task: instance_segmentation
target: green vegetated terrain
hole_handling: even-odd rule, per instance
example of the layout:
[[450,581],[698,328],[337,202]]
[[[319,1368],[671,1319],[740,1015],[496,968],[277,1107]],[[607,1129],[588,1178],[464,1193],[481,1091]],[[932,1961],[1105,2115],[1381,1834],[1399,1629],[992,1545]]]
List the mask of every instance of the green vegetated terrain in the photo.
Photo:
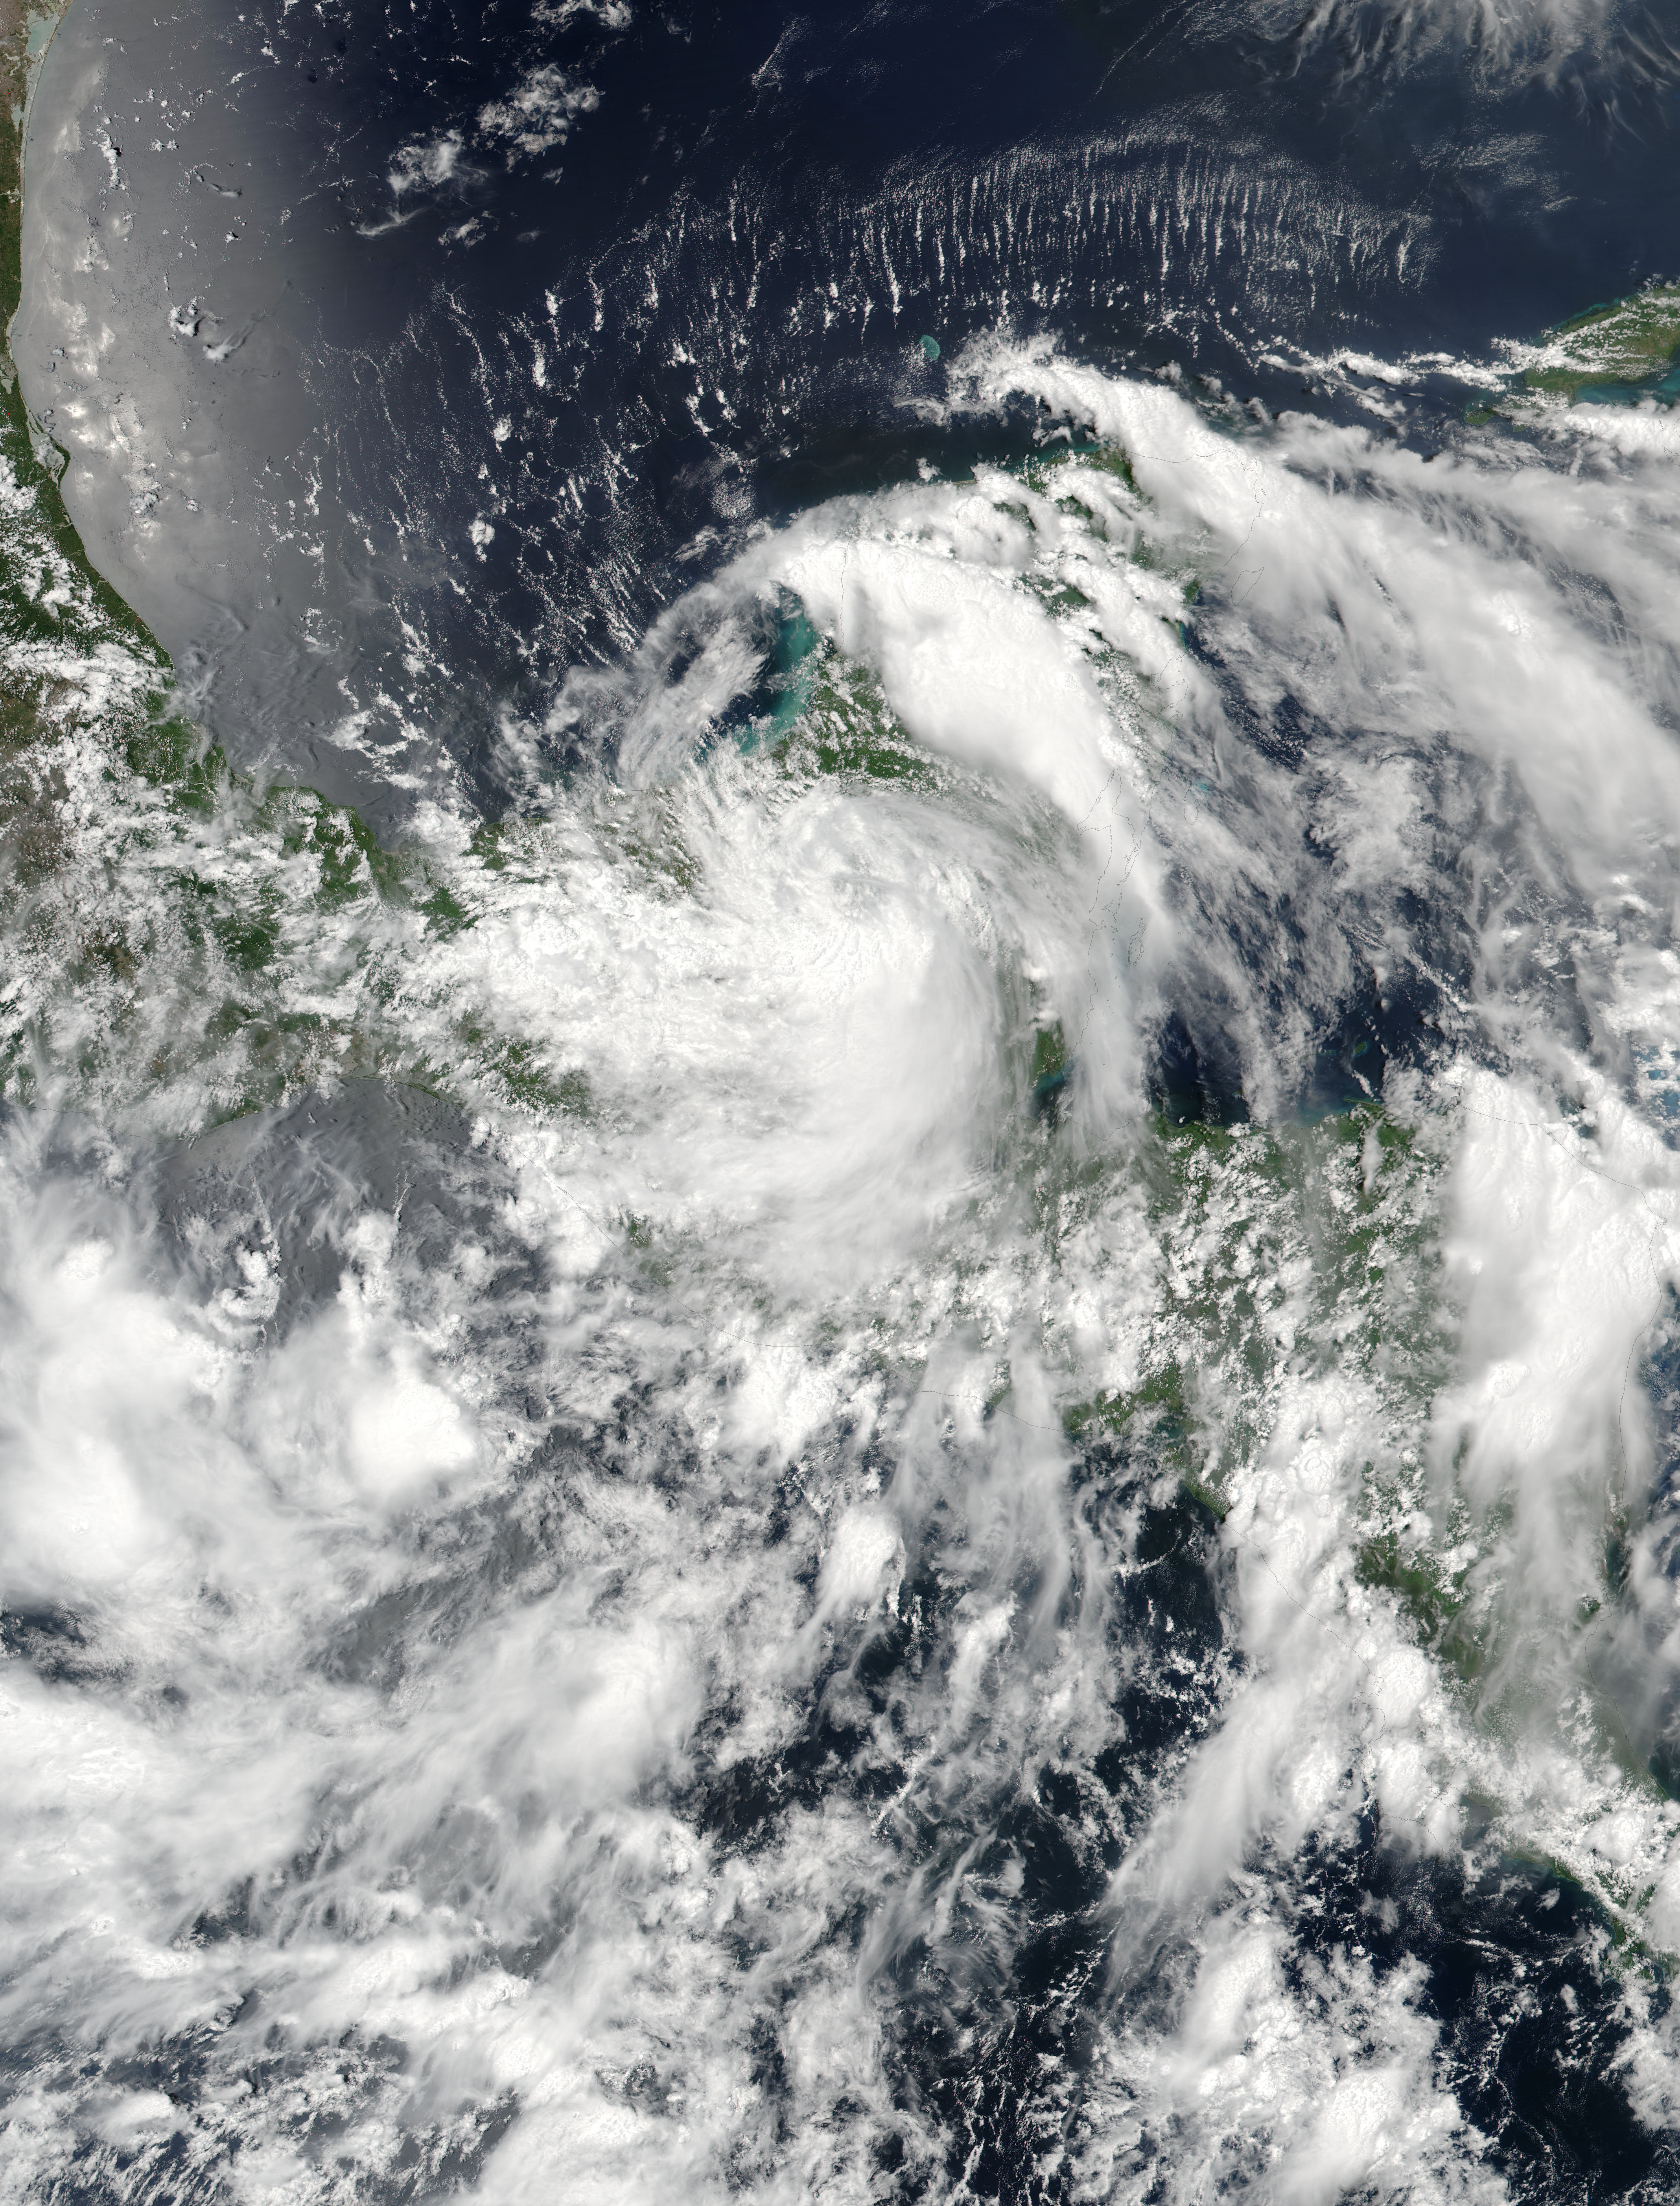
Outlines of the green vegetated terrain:
[[[563,1077],[551,1094],[514,1042],[462,1021],[451,1064],[432,1064],[386,1017],[408,947],[471,922],[458,897],[418,856],[385,852],[355,814],[307,789],[265,786],[238,773],[181,711],[168,658],[136,615],[92,569],[58,491],[63,456],[29,414],[10,355],[0,358],[0,930],[7,950],[0,982],[0,1100],[77,1101],[179,1134],[296,1094],[319,1080],[361,1073],[491,1087],[519,1101],[567,1111],[578,1098]],[[21,289],[21,152],[28,47],[40,53],[45,20],[0,0],[0,163],[12,182],[0,205],[0,296],[9,320]]]
[[1305,1124],[1222,1126],[1157,1115],[1140,1158],[1150,1214],[1163,1249],[1164,1277],[1136,1385],[1074,1404],[1065,1414],[1070,1430],[1153,1431],[1193,1490],[1223,1515],[1229,1478],[1265,1440],[1280,1386],[1290,1374],[1345,1372],[1383,1408],[1385,1455],[1366,1477],[1367,1545],[1375,1553],[1392,1518],[1409,1518],[1422,1492],[1420,1446],[1430,1399],[1449,1367],[1448,1322],[1433,1288],[1436,1161],[1376,1103]]
[[1584,400],[1607,399],[1628,402],[1644,396],[1668,402],[1680,397],[1680,282],[1654,282],[1624,297],[1590,307],[1546,331],[1538,344],[1512,349],[1526,363],[1507,377],[1503,395],[1477,399],[1466,408],[1465,419],[1472,427],[1499,420],[1525,423],[1544,418],[1546,412]]
[[[1047,1144],[1038,1198],[1052,1266],[1064,1246],[1076,1271],[1089,1266],[1096,1242],[1074,1246],[1124,1185],[1140,1183],[1163,1259],[1145,1343],[1129,1385],[1083,1393],[1071,1355],[1063,1422],[1070,1439],[1120,1446],[1171,1478],[1191,1501],[1223,1523],[1244,1474],[1262,1458],[1292,1386],[1332,1376],[1344,1392],[1365,1458],[1352,1494],[1347,1571],[1431,1657],[1474,1726],[1500,1737],[1525,1728],[1524,1633],[1552,1625],[1516,1609],[1503,1561],[1512,1523],[1509,1505],[1476,1511],[1431,1454],[1433,1408],[1457,1371],[1457,1331],[1440,1268],[1442,1147],[1367,1096],[1298,1123],[1223,1125],[1158,1113],[1128,1159],[1092,1160],[1056,1137],[1078,1059],[1059,1019],[1040,1014],[1028,1035],[1025,1084]],[[809,658],[805,711],[779,753],[787,769],[932,788],[951,770],[919,748],[897,724],[874,678],[819,641]],[[1589,1664],[1582,1672],[1585,1725],[1597,1752],[1641,1792],[1658,1789],[1609,1691],[1594,1684]],[[1093,466],[1131,491],[1123,454],[1055,454],[1028,463],[1028,488],[1077,516],[1082,470]],[[1608,1907],[1616,1940],[1634,1953],[1641,1896],[1611,1869],[1569,1871]],[[1128,549],[1194,594],[1194,577],[1177,573],[1141,538]],[[1008,1404],[1006,1369],[986,1401],[988,1414]],[[1609,1561],[1600,1596],[1607,1613],[1618,1592]],[[1046,609],[1077,620],[1080,609],[1051,594]],[[1591,1628],[1595,1604],[1565,1625],[1576,1635]]]
[[922,790],[937,790],[942,779],[938,760],[911,739],[892,712],[878,680],[867,668],[819,640],[807,628],[810,641],[799,716],[788,724],[782,757],[789,771],[838,775],[873,781],[905,784]]
[[[1509,1498],[1473,1508],[1457,1480],[1463,1447],[1450,1465],[1433,1457],[1435,1404],[1457,1371],[1457,1321],[1440,1268],[1447,1148],[1370,1100],[1308,1124],[1224,1127],[1157,1116],[1137,1158],[1161,1264],[1144,1344],[1129,1385],[1069,1401],[1062,1414],[1070,1438],[1122,1445],[1224,1523],[1248,1473],[1262,1460],[1296,1384],[1332,1379],[1363,1462],[1337,1509],[1348,1510],[1344,1567],[1431,1659],[1474,1735],[1492,1743],[1488,1785],[1466,1801],[1501,1828],[1510,1855],[1581,1887],[1601,1911],[1606,1947],[1614,1966],[1657,1967],[1643,1925],[1652,1887],[1561,1836],[1536,1844],[1528,1806],[1500,1795],[1498,1744],[1558,1724],[1611,1798],[1668,1797],[1671,1774],[1640,1743],[1596,1651],[1625,1612],[1629,1529],[1623,1511],[1606,1502],[1600,1590],[1564,1615],[1538,1612],[1507,1567],[1516,1517]],[[1075,1237],[1081,1214],[1100,1202],[1099,1180],[1087,1171],[1046,1198],[1051,1240]]]
[[[354,814],[306,789],[265,786],[235,772],[179,709],[166,654],[90,565],[58,492],[59,456],[28,415],[9,357],[0,371],[0,1099],[78,1098],[181,1135],[345,1076],[387,1076],[555,1120],[587,1120],[599,1106],[587,1068],[549,1063],[529,1038],[499,1031],[483,1009],[438,1005],[426,1022],[400,1016],[434,946],[476,925],[480,894],[545,866],[539,825],[486,822],[448,863],[384,850]],[[1468,1513],[1427,1490],[1424,1444],[1431,1403],[1451,1369],[1453,1333],[1433,1276],[1439,1159],[1372,1101],[1308,1125],[1263,1128],[1156,1120],[1120,1178],[1141,1191],[1163,1255],[1160,1285],[1132,1383],[1074,1399],[1063,1413],[1069,1435],[1147,1447],[1198,1504],[1224,1518],[1235,1473],[1262,1448],[1291,1371],[1345,1371],[1377,1433],[1358,1490],[1356,1577],[1403,1611],[1415,1637],[1473,1698],[1496,1669],[1504,1626],[1498,1574],[1478,1567]],[[938,794],[952,771],[907,736],[872,674],[825,641],[790,607],[774,658],[777,702],[759,736],[771,771]],[[1583,315],[1553,336],[1558,361],[1528,371],[1527,388],[1553,400],[1594,383],[1648,380],[1680,345],[1680,286],[1666,286]],[[1060,1022],[1046,1014],[1033,1027],[1022,1085],[1039,1113],[1040,1209],[1051,1254],[1097,1225],[1117,1176],[1060,1141],[1057,1114],[1078,1062]],[[0,208],[0,298],[12,313],[21,288],[19,158],[29,18],[0,0],[0,161],[14,182]],[[1024,485],[1099,535],[1105,491],[1141,504],[1125,453],[1101,446],[1033,459]],[[699,869],[658,793],[624,803],[596,827],[664,896],[694,894]],[[1083,603],[1071,584],[1047,597],[1052,615],[1078,619]],[[1194,572],[1160,561],[1157,570],[1193,600]],[[1141,537],[1128,550],[1147,566],[1159,558]],[[1484,1553],[1498,1541],[1494,1522],[1475,1528]]]
[[1522,383],[1526,390],[1572,401],[1586,385],[1638,385],[1664,376],[1680,349],[1680,283],[1655,283],[1623,299],[1593,307],[1546,332],[1544,359],[1524,372]]

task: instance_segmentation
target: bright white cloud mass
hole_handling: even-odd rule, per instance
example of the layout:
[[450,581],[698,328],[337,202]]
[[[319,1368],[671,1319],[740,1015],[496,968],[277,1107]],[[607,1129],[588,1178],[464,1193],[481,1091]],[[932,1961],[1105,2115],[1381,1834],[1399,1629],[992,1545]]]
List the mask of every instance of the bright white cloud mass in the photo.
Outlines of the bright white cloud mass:
[[[378,2172],[413,2134],[438,2159],[521,2110],[486,2165],[494,2196],[529,2196],[559,2153],[600,2193],[674,2197],[796,2126],[789,2196],[838,2182],[867,2135],[933,2154],[935,2114],[901,2102],[891,1984],[938,1986],[927,2028],[994,2030],[984,1988],[1017,1962],[1015,1895],[1046,1869],[1033,1818],[1045,1786],[1079,1788],[1087,2074],[1069,2149],[1104,2195],[1200,2198],[1261,2160],[1276,2197],[1501,2197],[1415,1993],[1344,1941],[1299,1959],[1302,1848],[1353,1845],[1369,1819],[1415,1858],[1459,1857],[1469,1797],[1526,1855],[1560,1863],[1641,1941],[1680,1940],[1680,1829],[1623,1751],[1665,1702],[1678,1645],[1647,1387],[1680,1253],[1665,915],[1676,898],[1675,666],[1655,616],[1674,588],[1675,462],[1558,426],[1521,459],[1474,441],[1428,466],[1363,432],[1254,419],[1030,349],[984,346],[962,363],[978,394],[1028,391],[1096,434],[1018,471],[840,500],[768,534],[664,616],[622,675],[562,690],[554,717],[618,728],[621,778],[583,777],[493,847],[439,813],[417,859],[450,925],[356,894],[326,909],[324,861],[232,786],[209,818],[165,810],[98,766],[112,714],[64,730],[123,929],[157,961],[91,1088],[100,1118],[13,1120],[5,1160],[6,1607],[55,1657],[9,1669],[9,2034],[69,2030],[104,2055],[80,2113],[112,2158],[235,2133],[253,2195],[315,2182],[285,2137],[287,2107],[330,2105],[348,2165]],[[284,949],[261,973],[271,1023],[327,1009],[286,1178],[250,1177],[262,1118],[145,1165],[145,1130],[188,1135],[256,1072],[250,1039],[190,1025],[217,947],[178,963],[180,881],[238,868],[245,904],[271,898]],[[1494,1042],[1310,1124],[1262,1117],[1315,1049],[1314,1021],[1361,968],[1378,993]],[[1222,1131],[1147,1109],[1146,1046],[1168,996],[1223,1009],[1254,1118]],[[333,1154],[370,1108],[349,1076],[353,1054],[448,1070],[461,1106],[416,1105],[396,1187],[342,1179]],[[1668,2022],[1631,1978],[1627,2060],[1647,2120],[1667,2118]],[[60,2107],[43,2095],[14,2111],[9,2149],[40,2182],[64,2163]],[[188,2042],[216,2090],[194,2116],[144,2080],[148,2047]],[[98,1033],[57,1020],[38,1078],[68,1104]],[[1184,1721],[1164,1755],[1130,1696],[1143,1649]],[[1309,758],[1254,742],[1284,697],[1315,735]],[[1223,1617],[1169,1575],[1191,1553],[1227,1575]],[[1073,1070],[1056,1114],[1030,1107],[1048,1034]],[[1603,1607],[1606,1525],[1627,1528],[1622,1595]],[[47,946],[14,986],[60,999]],[[178,1071],[134,1082],[169,1034]],[[1093,1490],[1092,1448],[1130,1474]]]
[[[1077,79],[967,24],[923,167],[891,152],[923,49],[879,15],[725,25],[576,0],[487,27],[251,21],[307,128],[200,160],[188,104],[161,120],[197,164],[147,201],[119,62],[89,33],[27,176],[50,194],[93,147],[108,197],[27,234],[15,410],[0,420],[0,2198],[21,2202],[806,2201],[1588,2206],[1671,2196],[1680,2097],[1671,1974],[1680,1953],[1680,452],[1676,292],[1640,266],[1570,322],[1493,331],[1429,288],[1519,198],[1562,228],[1575,201],[1541,158],[1566,106],[1618,177],[1676,76],[1656,19],[1582,1],[1171,17],[1049,10],[1033,36],[1080,40]],[[1416,121],[1463,85],[1504,101],[1498,161]],[[192,615],[174,667],[88,560]],[[1327,114],[1399,163],[1334,189]],[[206,206],[262,279],[198,261]],[[1105,109],[1147,65],[1167,87],[1147,113]],[[975,104],[1008,99],[1012,136],[973,150]]]

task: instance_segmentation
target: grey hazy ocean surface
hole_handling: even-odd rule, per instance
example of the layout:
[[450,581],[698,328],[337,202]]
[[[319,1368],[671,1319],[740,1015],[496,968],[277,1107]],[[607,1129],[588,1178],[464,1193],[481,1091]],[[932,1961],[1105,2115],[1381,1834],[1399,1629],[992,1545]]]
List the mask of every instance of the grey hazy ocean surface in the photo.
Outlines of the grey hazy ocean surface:
[[71,3],[41,58],[27,117],[18,385],[102,595],[22,450],[0,465],[5,874],[0,881],[0,1818],[6,1851],[0,2199],[57,2202],[804,2200],[1595,2205],[1680,2195],[1680,11],[1602,0],[716,8],[618,0]]

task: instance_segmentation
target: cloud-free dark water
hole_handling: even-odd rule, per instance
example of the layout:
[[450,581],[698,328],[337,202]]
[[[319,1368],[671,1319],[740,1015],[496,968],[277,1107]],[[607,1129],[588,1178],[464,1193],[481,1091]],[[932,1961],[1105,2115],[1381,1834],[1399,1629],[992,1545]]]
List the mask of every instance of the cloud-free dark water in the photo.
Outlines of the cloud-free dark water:
[[[40,2197],[583,2197],[1658,2200],[1677,2183],[1664,1917],[1674,1695],[1668,1647],[1672,1389],[1640,1388],[1675,1195],[1645,1084],[1672,1082],[1672,457],[1652,391],[1618,445],[1558,416],[1482,419],[1521,341],[1680,267],[1671,169],[1679,68],[1663,12],[1588,5],[705,7],[627,0],[152,9],[73,0],[32,109],[18,367],[92,557],[155,629],[215,741],[282,792],[86,832],[58,1025],[116,1076],[48,1140],[20,1105],[3,1214],[20,1434],[35,1478],[3,1616],[48,1803],[98,1798],[12,2002],[9,2054]],[[378,857],[290,784],[352,802],[402,857]]]
[[17,342],[27,390],[73,456],[66,491],[98,556],[206,690],[206,711],[234,751],[360,790],[377,806],[447,770],[493,792],[499,718],[539,718],[565,671],[631,649],[653,613],[760,518],[985,444],[991,429],[939,416],[946,377],[915,343],[931,334],[947,357],[977,331],[1049,331],[1087,358],[1217,377],[1276,408],[1330,402],[1277,352],[1476,355],[1665,271],[1674,253],[1665,188],[1675,80],[1658,18],[1458,9],[1285,11],[1070,6],[861,9],[820,20],[754,8],[188,9],[165,17],[106,0],[79,0],[56,38],[33,116],[27,292]]

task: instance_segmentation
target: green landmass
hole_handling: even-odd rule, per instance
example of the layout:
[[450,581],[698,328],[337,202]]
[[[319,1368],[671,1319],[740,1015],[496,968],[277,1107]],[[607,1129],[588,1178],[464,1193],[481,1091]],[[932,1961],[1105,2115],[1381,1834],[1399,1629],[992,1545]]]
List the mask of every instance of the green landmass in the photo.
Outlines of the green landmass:
[[[458,1014],[447,1064],[435,1064],[395,1011],[410,951],[473,925],[472,882],[505,866],[511,839],[486,826],[444,882],[419,854],[386,851],[356,814],[307,788],[263,786],[239,773],[182,710],[169,658],[141,620],[92,568],[59,491],[65,456],[29,414],[9,349],[0,354],[0,1101],[94,1105],[107,1119],[182,1136],[339,1077],[371,1075],[574,1117],[588,1110],[587,1079],[575,1068],[543,1065],[528,1043]],[[0,296],[9,326],[21,297],[21,157],[32,74],[58,15],[0,5]]]
[[1572,402],[1584,387],[1597,385],[1636,386],[1660,378],[1671,367],[1680,347],[1680,283],[1655,283],[1620,300],[1593,307],[1546,333],[1541,357],[1522,374],[1522,390]]
[[[471,928],[489,888],[534,877],[545,863],[538,826],[486,822],[444,870],[418,853],[386,851],[354,814],[307,789],[263,787],[236,772],[181,709],[166,653],[90,564],[58,490],[63,456],[29,416],[9,354],[0,361],[0,1100],[74,1099],[179,1135],[344,1076],[382,1076],[565,1123],[589,1119],[605,1107],[587,1068],[549,1058],[428,977],[427,952]],[[1462,1559],[1463,1513],[1433,1532],[1423,1464],[1430,1407],[1453,1367],[1451,1318],[1430,1288],[1439,1166],[1412,1133],[1370,1101],[1308,1126],[1222,1127],[1159,1118],[1127,1161],[1090,1160],[1043,1124],[1023,1148],[1051,1262],[1081,1234],[1099,1245],[1106,1204],[1137,1194],[1164,1249],[1164,1278],[1135,1375],[1064,1408],[1070,1437],[1147,1453],[1200,1505],[1224,1517],[1233,1475],[1265,1445],[1286,1374],[1331,1363],[1377,1389],[1392,1412],[1381,1459],[1364,1467],[1353,1570],[1482,1709],[1510,1646],[1498,1579]],[[769,772],[942,790],[952,771],[907,736],[874,678],[790,614],[777,651]],[[1539,398],[1571,397],[1588,384],[1648,381],[1680,347],[1680,286],[1660,286],[1575,319],[1524,380]],[[14,313],[21,291],[21,150],[32,18],[0,0],[0,164],[14,182],[0,199],[0,302]],[[658,792],[614,800],[601,834],[661,897],[695,894],[701,870]],[[1105,447],[1034,459],[1027,482],[1095,529],[1105,493],[1137,492],[1124,452]],[[1069,1078],[1073,1058],[1062,1026],[1041,1011],[1031,1023],[1030,1089],[1044,1095]],[[1599,1697],[1607,1748],[1640,1776],[1615,1706]],[[626,1215],[629,1243],[655,1261],[652,1225]],[[1051,611],[1076,617],[1084,600],[1071,586],[1051,595]],[[1605,1891],[1625,1911],[1643,1904],[1604,1878]],[[1619,1589],[1608,1543],[1603,1603]],[[404,1017],[404,991],[417,993],[426,1019]],[[1006,1404],[1007,1375],[986,1406]],[[1081,1385],[1069,1350],[1068,1393]]]

